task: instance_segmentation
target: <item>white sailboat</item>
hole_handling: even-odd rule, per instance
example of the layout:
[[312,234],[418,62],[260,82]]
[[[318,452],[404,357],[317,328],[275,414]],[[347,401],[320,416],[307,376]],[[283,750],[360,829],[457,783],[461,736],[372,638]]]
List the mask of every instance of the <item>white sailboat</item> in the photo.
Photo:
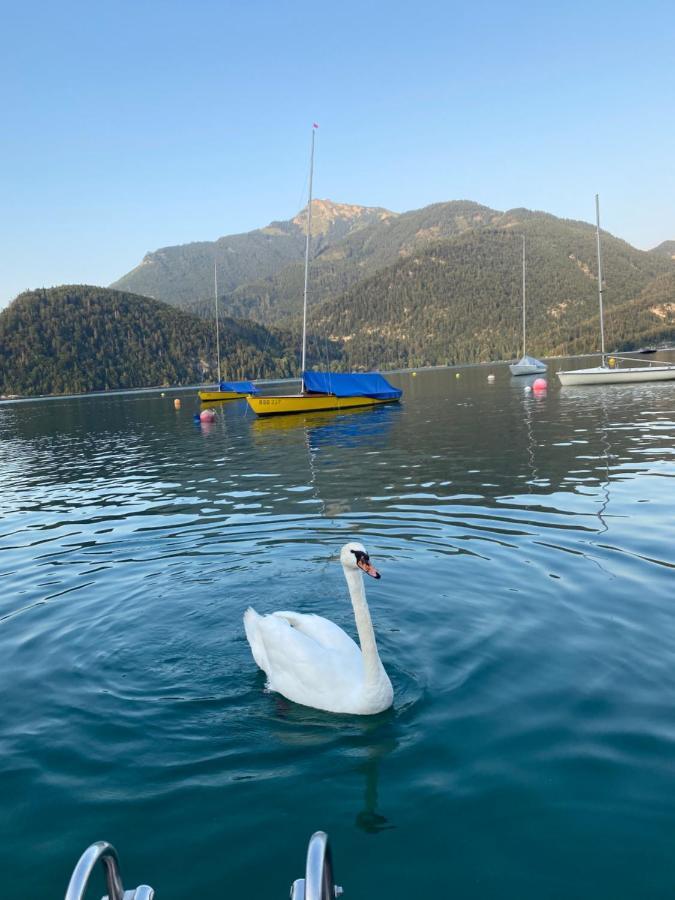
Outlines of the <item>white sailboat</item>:
[[545,372],[547,368],[546,364],[537,359],[526,354],[526,271],[525,248],[525,237],[523,234],[522,239],[523,243],[522,250],[522,317],[523,339],[523,355],[519,362],[514,364],[509,364],[510,373],[515,376],[539,374]]
[[603,304],[603,285],[600,226],[599,197],[596,193],[596,233],[598,268],[598,280],[601,346],[601,366],[575,370],[559,371],[557,374],[562,386],[607,383],[627,383],[671,380],[675,379],[675,365],[655,364],[648,361],[638,366],[620,366],[621,361],[636,362],[632,357],[622,357],[615,354],[608,358],[605,351]]

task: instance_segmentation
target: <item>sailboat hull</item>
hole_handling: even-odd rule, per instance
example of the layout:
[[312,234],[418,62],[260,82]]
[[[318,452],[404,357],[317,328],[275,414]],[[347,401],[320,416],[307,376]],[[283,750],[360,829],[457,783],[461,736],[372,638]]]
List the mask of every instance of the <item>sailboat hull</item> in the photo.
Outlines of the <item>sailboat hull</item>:
[[305,394],[278,396],[247,396],[246,400],[253,411],[259,416],[265,416],[306,413],[328,410],[338,410],[379,405],[387,403],[398,402],[398,398],[380,399],[362,396],[348,396],[340,397],[330,394],[313,394]]
[[247,395],[244,393],[229,391],[203,391],[201,390],[198,392],[199,398],[202,402],[208,402],[234,400],[245,399]]
[[567,371],[559,371],[557,375],[562,385],[604,384],[609,383],[615,384],[675,380],[675,366],[643,366],[620,368],[598,367]]
[[547,368],[546,364],[532,365],[510,364],[509,367],[511,374],[515,376],[540,374],[546,372]]

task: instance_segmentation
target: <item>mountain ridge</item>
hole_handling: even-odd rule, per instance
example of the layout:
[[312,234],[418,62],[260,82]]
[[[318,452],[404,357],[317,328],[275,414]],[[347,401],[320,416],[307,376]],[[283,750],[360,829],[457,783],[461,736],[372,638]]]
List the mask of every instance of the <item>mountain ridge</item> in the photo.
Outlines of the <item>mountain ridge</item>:
[[[519,355],[522,293],[521,234],[526,238],[528,350],[536,355],[560,355],[570,352],[593,352],[599,342],[594,228],[588,224],[527,213],[521,220],[510,211],[507,228],[489,228],[461,233],[453,238],[431,244],[360,281],[341,295],[318,304],[311,314],[309,328],[342,345],[345,366],[364,367],[375,362],[385,368],[464,363],[513,358]],[[669,261],[631,247],[628,243],[604,233],[603,240],[608,338],[620,337],[625,346],[643,343],[647,319],[640,319],[640,330],[631,338],[627,328],[629,306],[658,279],[675,274],[675,266]],[[665,278],[659,289],[665,316],[651,318],[648,330],[668,332],[671,322],[669,291],[675,283]],[[594,335],[585,325],[595,319]],[[618,316],[613,333],[612,318],[616,308]]]
[[[336,369],[392,368],[509,359],[520,355],[522,235],[526,243],[528,351],[541,356],[595,351],[598,343],[596,234],[594,225],[522,208],[501,211],[467,200],[450,201],[399,214],[383,209],[315,200],[318,237],[313,241],[309,284],[308,365],[329,360]],[[278,222],[249,233],[156,251],[142,268],[156,273],[185,271],[191,278],[198,258],[207,296],[196,301],[191,287],[183,281],[184,298],[175,297],[173,306],[139,293],[86,286],[67,286],[20,295],[0,316],[0,391],[46,392],[214,379],[213,259],[214,247],[230,266],[219,266],[220,306],[225,359],[230,361],[229,378],[298,375],[305,239],[302,210],[293,220]],[[607,346],[624,349],[671,338],[675,308],[675,261],[665,252],[642,251],[603,231]],[[117,318],[124,319],[126,339],[115,331]],[[37,313],[41,302],[48,314]]]
[[651,249],[649,252],[654,254],[663,255],[675,260],[675,240],[666,240],[657,246]]
[[[306,232],[306,207],[291,219],[284,221],[273,221],[264,227],[243,233],[223,236],[213,241],[200,241],[164,247],[147,253],[136,267],[111,284],[109,288],[129,291],[161,300],[179,307],[186,307],[213,299],[214,285],[214,262],[217,262],[219,290],[225,295],[244,283],[273,275],[288,263],[304,260]],[[316,252],[328,241],[337,240],[373,221],[383,221],[398,214],[378,207],[365,207],[318,199],[312,202],[314,246]]]
[[[586,255],[577,257],[576,264],[592,273],[596,256],[587,239],[594,235],[594,225],[577,220],[562,219],[544,211],[529,210],[521,207],[500,211],[469,200],[445,201],[399,214],[377,207],[365,207],[326,200],[313,200],[313,229],[308,300],[310,308],[339,296],[370,276],[440,240],[451,240],[464,233],[493,228],[510,231],[537,222],[554,242],[562,243],[564,235],[575,230],[585,236]],[[213,315],[213,254],[218,254],[220,308],[235,318],[252,319],[267,325],[296,326],[302,309],[306,207],[291,220],[271,223],[263,229],[220,239],[212,244],[203,242],[155,251],[150,257],[160,281],[172,266],[182,268],[184,278],[197,266],[201,271],[202,287],[194,285],[176,292],[166,300],[205,317]],[[645,253],[622,242],[636,270],[644,269]],[[635,295],[647,284],[646,277],[635,281],[629,267],[623,273]],[[558,278],[568,261],[562,256],[548,268],[552,282]],[[239,265],[241,245],[249,245],[241,252],[249,257],[250,265]],[[143,284],[134,290],[155,296],[151,288]],[[667,253],[650,251],[649,257],[667,259]],[[621,241],[604,231],[607,242]],[[142,266],[122,278],[138,273]],[[181,257],[187,252],[191,259]]]

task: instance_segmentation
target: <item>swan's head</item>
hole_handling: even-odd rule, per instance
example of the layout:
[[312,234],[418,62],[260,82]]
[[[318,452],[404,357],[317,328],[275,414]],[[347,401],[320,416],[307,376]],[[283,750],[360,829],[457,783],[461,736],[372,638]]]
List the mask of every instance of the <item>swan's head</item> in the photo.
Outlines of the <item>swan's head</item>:
[[342,565],[346,570],[353,569],[359,569],[372,577],[378,579],[381,577],[379,573],[370,562],[369,556],[365,548],[361,543],[355,542],[350,542],[342,547],[340,558]]

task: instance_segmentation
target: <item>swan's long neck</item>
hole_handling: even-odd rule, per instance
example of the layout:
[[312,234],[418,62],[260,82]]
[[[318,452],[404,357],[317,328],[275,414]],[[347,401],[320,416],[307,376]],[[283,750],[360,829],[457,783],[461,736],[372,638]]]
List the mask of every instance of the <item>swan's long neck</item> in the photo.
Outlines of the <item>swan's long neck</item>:
[[382,667],[377,648],[376,640],[368,605],[366,600],[363,577],[360,571],[345,567],[345,574],[354,611],[355,619],[364,665],[364,674],[366,682],[377,680],[381,673]]

